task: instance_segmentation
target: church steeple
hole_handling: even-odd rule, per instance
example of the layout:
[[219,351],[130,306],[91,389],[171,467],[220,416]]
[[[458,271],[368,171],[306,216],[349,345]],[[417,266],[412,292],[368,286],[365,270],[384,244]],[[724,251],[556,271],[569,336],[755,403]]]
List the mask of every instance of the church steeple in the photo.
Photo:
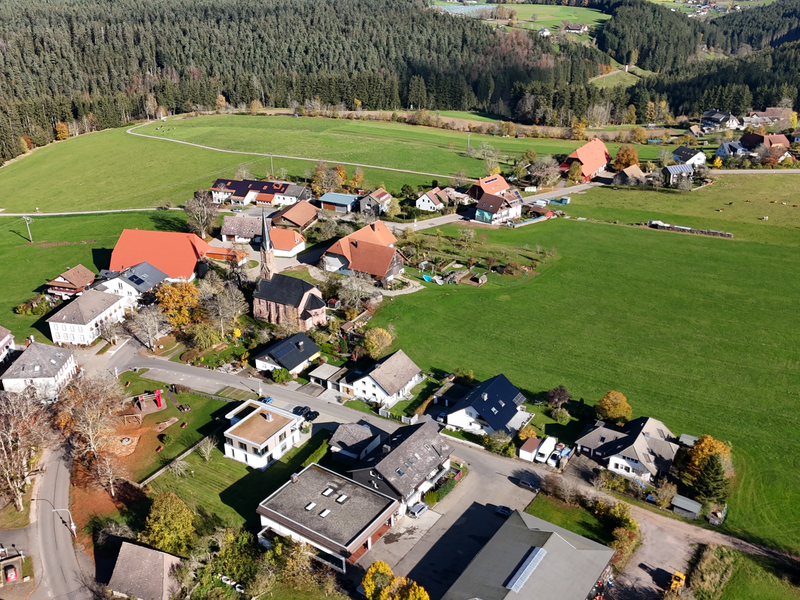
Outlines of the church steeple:
[[260,251],[261,257],[261,268],[260,277],[268,281],[272,279],[272,277],[277,271],[274,255],[274,248],[269,234],[270,226],[267,220],[264,210],[262,208],[262,222],[261,245]]

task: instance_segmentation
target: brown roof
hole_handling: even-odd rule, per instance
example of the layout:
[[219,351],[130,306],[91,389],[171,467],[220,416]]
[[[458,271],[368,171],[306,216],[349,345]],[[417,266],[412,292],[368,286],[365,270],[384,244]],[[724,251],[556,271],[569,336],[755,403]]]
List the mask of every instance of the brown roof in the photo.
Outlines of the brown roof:
[[224,218],[221,230],[221,235],[242,237],[251,239],[261,235],[261,230],[262,226],[260,218],[244,216],[226,216]]
[[301,201],[283,208],[272,216],[273,221],[280,219],[284,219],[296,225],[301,228],[317,217],[319,209],[306,201]]
[[339,240],[326,251],[326,253],[343,255],[349,263],[348,268],[355,271],[367,273],[376,277],[384,277],[388,271],[395,256],[399,251],[393,248],[379,244],[355,240],[348,236]]
[[[268,409],[260,409],[254,412],[232,428],[226,431],[226,434],[234,435],[240,438],[248,441],[257,446],[261,446],[279,431],[291,422],[291,420]],[[266,415],[271,415],[271,421],[268,421]]]
[[378,202],[384,204],[392,200],[392,196],[387,191],[382,188],[380,188],[369,193],[368,196],[372,198]]
[[644,174],[639,166],[640,165],[632,165],[622,170],[628,177],[639,178],[644,177]]
[[566,165],[568,170],[570,163],[570,159],[576,160],[580,162],[582,167],[582,176],[588,177],[610,162],[611,158],[609,151],[602,140],[598,138],[594,138],[570,154],[565,162],[562,166]]
[[740,141],[743,146],[749,149],[753,149],[762,144],[769,148],[776,146],[781,146],[789,149],[791,144],[786,136],[781,134],[762,135],[750,132],[745,134],[741,137]]
[[534,452],[538,448],[540,441],[536,436],[528,438],[521,447],[521,451],[530,452]]
[[60,275],[61,278],[65,279],[68,283],[54,280],[49,282],[48,285],[62,287],[71,287],[76,289],[80,289],[85,287],[93,282],[95,278],[95,274],[87,268],[80,264],[68,270]]
[[515,198],[505,198],[490,194],[484,194],[477,203],[476,208],[494,214],[503,207],[509,207],[517,204],[520,202]]
[[150,600],[169,600],[178,590],[178,586],[171,576],[172,569],[180,563],[180,559],[172,555],[153,549],[123,541],[108,588],[110,590],[129,597]]

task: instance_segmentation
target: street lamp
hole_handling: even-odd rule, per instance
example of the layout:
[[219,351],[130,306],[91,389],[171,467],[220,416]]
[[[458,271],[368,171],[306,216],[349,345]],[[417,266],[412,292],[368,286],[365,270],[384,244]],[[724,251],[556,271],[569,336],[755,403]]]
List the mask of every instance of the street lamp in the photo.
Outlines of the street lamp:
[[51,512],[67,511],[70,519],[70,528],[74,538],[77,538],[77,531],[76,526],[72,518],[71,513],[69,509],[62,509],[54,508]]

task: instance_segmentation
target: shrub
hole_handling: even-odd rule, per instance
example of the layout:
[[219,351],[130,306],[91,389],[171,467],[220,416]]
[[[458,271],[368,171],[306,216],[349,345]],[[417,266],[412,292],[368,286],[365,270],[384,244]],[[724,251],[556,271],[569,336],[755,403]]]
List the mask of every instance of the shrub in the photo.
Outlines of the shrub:
[[427,492],[426,491],[424,498],[424,502],[430,506],[435,504],[438,500],[438,495],[436,491],[432,490]]
[[562,408],[558,408],[551,411],[551,416],[557,423],[561,425],[565,425],[569,422],[571,418],[570,414],[566,409]]
[[456,484],[455,479],[449,478],[437,491],[437,497],[438,501],[443,500],[454,488]]
[[536,438],[537,436],[535,428],[531,425],[527,425],[519,430],[518,434],[518,438],[523,441],[524,441],[530,438]]
[[549,496],[556,496],[558,490],[560,479],[559,477],[553,474],[548,474],[542,479],[540,484],[540,488],[542,492]]
[[422,416],[425,412],[434,399],[434,395],[431,395],[426,399],[415,409],[414,414]]
[[323,441],[317,449],[302,463],[303,469],[313,463],[319,463],[326,454],[328,450],[328,441]]
[[690,578],[690,585],[695,595],[698,600],[717,600],[721,595],[725,585],[732,574],[735,557],[734,551],[728,548],[712,545],[708,545],[703,551]]
[[271,374],[273,380],[277,383],[285,383],[291,380],[292,377],[288,370],[284,368],[273,370]]
[[640,532],[620,527],[614,529],[612,534],[614,539],[609,546],[616,551],[611,563],[618,570],[622,570],[632,555],[636,548],[640,539]]
[[174,441],[174,437],[170,434],[161,434],[159,437],[163,445],[167,446],[173,443]]

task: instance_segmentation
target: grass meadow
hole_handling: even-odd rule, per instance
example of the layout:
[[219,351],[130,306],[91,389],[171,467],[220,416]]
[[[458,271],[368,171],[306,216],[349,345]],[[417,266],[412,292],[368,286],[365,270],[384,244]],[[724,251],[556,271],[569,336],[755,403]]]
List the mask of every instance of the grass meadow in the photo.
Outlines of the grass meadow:
[[[609,390],[616,389],[627,395],[636,416],[647,415],[662,419],[674,433],[709,434],[732,443],[738,473],[726,529],[745,538],[800,553],[800,477],[796,468],[800,449],[800,334],[795,307],[800,288],[800,280],[791,275],[800,269],[800,256],[791,245],[752,240],[706,238],[614,225],[561,219],[514,230],[486,230],[487,243],[505,247],[513,260],[514,248],[556,247],[559,258],[542,269],[540,276],[512,281],[492,280],[480,289],[469,286],[428,286],[421,292],[396,298],[377,313],[374,324],[395,327],[398,343],[423,370],[470,368],[480,380],[504,372],[528,397],[562,384],[591,405]],[[697,225],[720,226],[713,217],[695,220]],[[457,226],[442,227],[444,235],[457,237]],[[579,215],[583,199],[569,211]],[[790,227],[783,236],[800,238]]]
[[585,24],[591,27],[601,24],[611,17],[597,10],[579,7],[548,5],[524,4],[507,5],[507,8],[517,10],[517,19],[522,20],[527,20],[535,17],[535,21],[519,24],[525,28],[540,29],[545,27],[555,31],[565,19],[572,24]]

